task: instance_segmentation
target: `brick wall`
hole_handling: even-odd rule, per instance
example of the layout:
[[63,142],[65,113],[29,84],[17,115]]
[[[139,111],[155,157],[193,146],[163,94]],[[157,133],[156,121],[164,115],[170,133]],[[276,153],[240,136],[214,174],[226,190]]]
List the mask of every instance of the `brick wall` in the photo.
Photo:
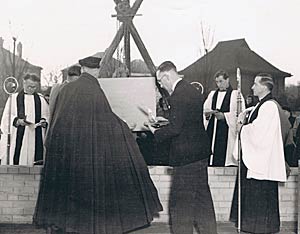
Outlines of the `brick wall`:
[[0,166],[0,223],[31,223],[37,197],[40,178],[41,167],[27,167],[5,166]]
[[[223,222],[229,221],[229,217],[233,194],[237,172],[236,168],[232,167],[222,168],[223,167],[208,168],[209,178],[209,184],[211,189],[217,220]],[[287,183],[280,183],[279,186],[280,213],[282,222],[296,222],[298,218],[297,214],[298,212],[297,207],[298,194],[297,196],[298,187],[297,183],[298,179],[298,168],[292,168],[291,174],[288,179]],[[167,167],[154,167],[149,169],[152,178],[158,190],[160,198],[164,208],[164,210],[155,221],[160,222],[168,222],[168,200],[172,170]]]
[[[41,166],[31,167],[0,166],[0,223],[31,223],[37,197],[41,170]],[[212,193],[217,219],[217,221],[228,221],[235,182],[236,174],[236,168],[209,168],[209,182]],[[297,183],[298,179],[298,169],[294,167],[287,183],[280,184],[279,189],[280,209],[281,221],[286,222],[296,222],[298,218],[297,215],[297,205],[298,194],[297,196],[298,187]],[[167,167],[157,166],[159,167],[149,167],[150,174],[158,190],[160,199],[165,210],[160,213],[160,217],[156,218],[154,222],[168,222],[168,200],[172,169]]]

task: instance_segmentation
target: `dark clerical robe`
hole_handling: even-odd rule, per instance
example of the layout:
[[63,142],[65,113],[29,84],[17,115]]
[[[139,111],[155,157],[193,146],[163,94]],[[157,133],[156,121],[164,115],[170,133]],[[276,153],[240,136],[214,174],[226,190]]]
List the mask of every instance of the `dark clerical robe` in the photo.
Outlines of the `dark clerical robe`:
[[44,227],[54,225],[66,232],[85,234],[120,234],[150,224],[155,214],[162,209],[157,192],[149,175],[147,167],[131,132],[126,124],[114,114],[96,78],[84,72],[77,80],[66,85],[58,95],[46,141],[47,150],[44,171],[34,217],[34,224]]
[[[230,87],[225,91],[220,91],[218,90],[210,92],[204,104],[204,113],[209,113],[216,110],[223,113],[225,118],[221,120],[217,120],[214,114],[211,115],[210,118],[204,118],[204,124],[210,139],[210,143],[212,152],[209,165],[214,166],[230,166],[237,165],[237,161],[233,157],[233,151],[236,139],[237,112],[238,106],[237,107],[238,99],[238,91],[234,90]],[[241,94],[241,109],[244,110],[245,106],[243,98]]]
[[[253,109],[250,113],[247,124],[242,128],[241,133],[242,159],[243,163],[241,169],[241,230],[245,232],[256,233],[277,233],[280,229],[280,221],[278,195],[278,182],[286,182],[286,176],[283,145],[283,135],[284,130],[283,123],[278,106],[272,99],[271,93],[262,99]],[[236,186],[231,213],[231,220],[237,221],[237,186]]]

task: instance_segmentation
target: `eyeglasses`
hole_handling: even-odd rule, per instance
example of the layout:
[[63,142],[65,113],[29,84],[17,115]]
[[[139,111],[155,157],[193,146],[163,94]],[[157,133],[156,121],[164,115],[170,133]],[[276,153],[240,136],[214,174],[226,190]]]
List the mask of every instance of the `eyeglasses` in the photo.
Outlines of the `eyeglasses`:
[[156,80],[160,83],[161,83],[163,79],[167,77],[167,75],[165,74],[159,79]]

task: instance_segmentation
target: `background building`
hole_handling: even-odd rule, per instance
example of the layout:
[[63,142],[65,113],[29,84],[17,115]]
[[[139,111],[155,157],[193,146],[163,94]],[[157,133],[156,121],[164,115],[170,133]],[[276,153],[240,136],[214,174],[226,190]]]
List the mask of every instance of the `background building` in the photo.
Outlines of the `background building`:
[[285,86],[285,78],[293,76],[291,74],[280,70],[267,61],[259,55],[250,49],[245,39],[236,39],[238,40],[223,41],[218,43],[214,49],[180,72],[180,74],[184,75],[184,79],[190,82],[196,81],[201,83],[204,87],[204,92],[206,95],[215,88],[214,74],[221,69],[227,71],[230,77],[231,84],[235,89],[237,84],[236,71],[238,67],[240,68],[242,77],[241,86],[243,95],[246,96],[252,93],[251,88],[253,84],[255,76],[259,73],[262,72],[270,73],[274,78],[275,86],[272,94],[279,99],[284,94]]
[[3,87],[3,83],[6,78],[15,74],[15,78],[19,81],[20,87],[21,90],[22,86],[22,82],[20,82],[25,74],[28,73],[33,73],[37,75],[41,78],[41,73],[42,67],[34,65],[30,63],[25,59],[23,59],[22,54],[22,43],[20,42],[19,41],[16,47],[15,60],[15,65],[13,65],[13,60],[14,54],[10,51],[4,48],[3,43],[4,45],[4,41],[2,37],[0,37],[0,90],[1,88],[0,97],[0,118],[2,115],[3,109],[7,99],[7,94],[4,92]]

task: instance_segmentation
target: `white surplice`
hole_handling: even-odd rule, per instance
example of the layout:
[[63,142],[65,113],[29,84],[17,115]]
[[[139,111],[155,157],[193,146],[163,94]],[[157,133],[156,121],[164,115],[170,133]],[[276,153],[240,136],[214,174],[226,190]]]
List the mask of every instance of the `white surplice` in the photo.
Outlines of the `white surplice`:
[[[225,166],[236,165],[237,165],[237,161],[236,160],[233,156],[233,152],[235,144],[237,132],[237,105],[238,91],[236,90],[232,90],[230,101],[230,111],[226,113],[224,113],[226,124],[227,122],[228,128],[228,133],[227,148],[226,153]],[[208,96],[204,103],[203,107],[204,113],[205,111],[206,110],[211,110],[213,97],[216,91],[211,91]],[[226,92],[219,92],[216,104],[216,109],[220,109],[224,99]],[[214,148],[217,123],[217,119],[215,118],[213,135],[212,144],[212,153]],[[206,120],[205,115],[204,118],[204,123],[205,129],[207,129],[209,120]],[[245,104],[244,99],[241,94],[242,108],[243,111],[245,108]]]
[[[268,180],[285,182],[287,178],[286,176],[284,152],[282,138],[280,117],[277,105],[272,101],[267,101],[262,104],[258,112],[258,117],[252,122],[242,127],[241,134],[242,159],[248,170],[247,174],[247,178],[251,178],[261,180]],[[251,115],[258,105],[257,105],[250,114]]]
[[[22,144],[19,161],[19,165],[32,166],[34,162],[35,148],[35,130],[34,125],[26,126],[25,129]],[[7,144],[8,134],[9,108],[9,99],[8,99],[5,106],[2,117],[1,124],[1,129],[3,133],[1,137],[0,144],[0,151],[1,165],[7,165]],[[13,122],[15,117],[17,117],[17,99],[18,93],[11,95],[11,111],[10,130],[11,134],[10,157],[10,165],[13,165],[13,159],[15,150],[16,142],[17,128],[13,126]],[[34,95],[24,95],[24,101],[26,120],[30,122],[35,123],[35,110]],[[43,97],[40,97],[41,103],[41,118],[45,118],[48,123],[49,113],[49,109],[48,105],[46,101]],[[43,127],[42,132],[42,137],[44,141],[45,131]]]

